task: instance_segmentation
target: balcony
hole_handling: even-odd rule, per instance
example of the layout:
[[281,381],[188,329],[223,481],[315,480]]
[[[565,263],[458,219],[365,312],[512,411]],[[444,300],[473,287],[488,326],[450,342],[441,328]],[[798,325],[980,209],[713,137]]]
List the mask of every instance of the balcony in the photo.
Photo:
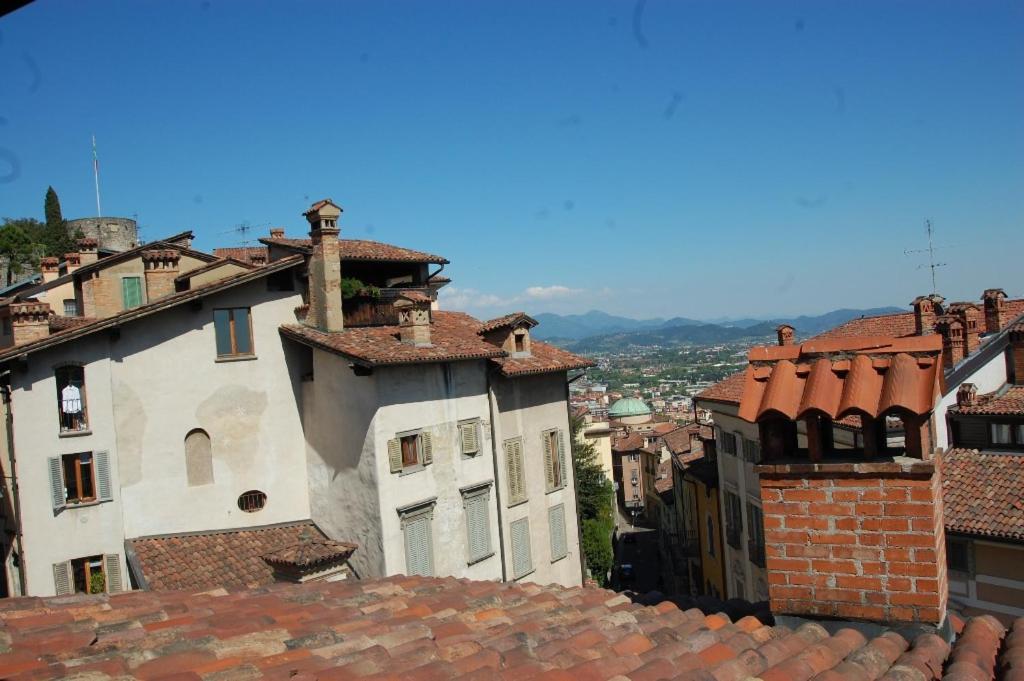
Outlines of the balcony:
[[368,292],[356,295],[343,300],[342,308],[345,327],[354,327],[398,325],[398,312],[393,305],[402,293],[418,292],[430,296],[432,291],[426,287],[404,287],[402,288],[381,288],[377,295],[372,295]]

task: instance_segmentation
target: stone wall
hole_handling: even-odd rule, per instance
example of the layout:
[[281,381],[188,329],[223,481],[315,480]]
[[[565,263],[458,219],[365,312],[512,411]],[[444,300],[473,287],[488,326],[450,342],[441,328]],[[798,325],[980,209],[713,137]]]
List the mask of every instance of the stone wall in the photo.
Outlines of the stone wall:
[[68,230],[73,236],[80,231],[84,237],[94,238],[98,241],[99,247],[119,251],[124,251],[136,247],[139,243],[138,230],[136,221],[128,218],[108,217],[96,217],[92,218],[80,218],[67,221]]

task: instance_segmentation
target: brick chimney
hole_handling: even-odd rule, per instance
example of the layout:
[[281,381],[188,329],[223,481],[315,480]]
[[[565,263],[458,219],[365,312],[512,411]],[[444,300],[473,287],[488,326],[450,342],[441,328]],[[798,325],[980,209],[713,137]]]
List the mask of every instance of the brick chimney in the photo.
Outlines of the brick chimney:
[[335,332],[343,330],[343,321],[341,283],[342,275],[341,271],[338,220],[343,210],[329,199],[325,199],[314,204],[304,215],[311,225],[312,253],[308,264],[309,310],[305,323],[322,331]]
[[418,292],[403,293],[393,305],[398,311],[401,342],[419,347],[431,347],[431,331],[430,327],[431,311],[431,301],[430,297]]
[[48,337],[50,333],[49,326],[50,319],[53,314],[49,304],[33,301],[28,302],[18,302],[9,304],[14,346],[22,345]]
[[958,407],[965,407],[972,406],[976,403],[978,391],[976,385],[972,383],[962,383],[957,391],[956,398],[956,403]]
[[66,270],[69,275],[80,267],[81,263],[81,255],[77,252],[64,253],[64,259],[66,266]]
[[45,257],[40,260],[40,266],[42,277],[43,284],[53,281],[59,277],[59,260],[55,257]]
[[1010,353],[1010,366],[1012,373],[1012,382],[1017,385],[1024,385],[1024,322],[1020,322],[1010,329],[1008,336],[1009,343],[1008,350]]
[[966,354],[966,343],[963,324],[960,318],[954,315],[941,315],[936,319],[935,329],[943,338],[943,348],[942,357],[945,368],[950,369],[963,360]]
[[978,306],[970,302],[957,302],[949,305],[946,309],[946,314],[955,315],[960,319],[963,331],[964,356],[971,355],[980,345],[980,339],[982,331],[982,313]]
[[777,333],[778,345],[783,346],[792,345],[794,341],[795,328],[788,324],[782,324],[777,327],[776,331]]
[[254,266],[260,267],[266,265],[267,256],[266,253],[261,251],[262,252],[252,252],[249,259],[250,264]]
[[149,249],[141,251],[145,270],[146,297],[149,302],[175,293],[175,279],[179,274],[180,251],[172,249]]
[[942,304],[945,300],[937,294],[931,294],[927,296],[920,296],[914,299],[912,305],[914,309],[915,321],[915,335],[925,335],[933,333],[935,321],[937,316],[943,314]]
[[271,227],[270,230],[270,237],[275,239],[280,238],[285,238],[285,229],[282,227]]
[[78,239],[77,243],[81,265],[84,266],[94,263],[98,260],[98,243],[96,239],[89,237]]
[[1002,289],[996,288],[985,290],[982,297],[985,319],[985,327],[986,333],[998,333],[1009,321],[1009,313],[1005,305],[1006,294]]

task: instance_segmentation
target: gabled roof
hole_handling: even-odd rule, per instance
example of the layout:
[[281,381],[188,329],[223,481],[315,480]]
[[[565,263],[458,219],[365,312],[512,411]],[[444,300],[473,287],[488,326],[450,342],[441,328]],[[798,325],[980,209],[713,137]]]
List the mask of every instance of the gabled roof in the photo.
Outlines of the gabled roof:
[[954,448],[944,454],[942,460],[942,477],[945,527],[948,531],[965,534],[1024,542],[1024,455],[988,452],[970,449]]
[[210,262],[203,266],[190,270],[179,275],[175,278],[175,282],[185,281],[215,269],[228,265],[234,265],[242,268],[246,270],[251,270],[254,266],[247,262],[240,261],[233,258],[220,258]]
[[525,356],[499,357],[492,360],[500,369],[502,374],[508,377],[513,377],[583,369],[595,366],[594,362],[586,358],[574,354],[550,344],[532,340],[529,355]]
[[261,258],[265,264],[268,259],[268,248],[265,246],[248,246],[246,247],[222,247],[213,249],[213,255],[220,258],[231,258],[252,264],[253,257]]
[[[340,256],[342,261],[416,262],[420,263],[449,264],[448,260],[440,256],[374,241],[353,239],[340,239]],[[305,253],[310,253],[312,245],[311,239],[298,239],[282,237],[263,237],[259,242],[272,246],[277,246]]]
[[613,450],[619,452],[630,452],[639,450],[643,448],[645,443],[645,438],[641,433],[635,432],[631,432],[623,437],[613,440],[612,445]]
[[509,314],[484,322],[479,329],[478,333],[486,333],[500,328],[517,326],[521,324],[524,324],[531,328],[537,326],[538,322],[524,312],[514,312]]
[[169,308],[265,277],[274,272],[284,270],[302,263],[303,257],[296,255],[276,261],[263,268],[255,268],[241,273],[235,274],[199,287],[167,296],[109,317],[94,320],[88,323],[70,327],[33,342],[4,349],[0,354],[0,362],[8,361],[107,329],[118,327],[128,322],[148,316]]
[[742,396],[746,373],[745,370],[731,375],[707,388],[696,395],[694,400],[715,402],[738,405]]

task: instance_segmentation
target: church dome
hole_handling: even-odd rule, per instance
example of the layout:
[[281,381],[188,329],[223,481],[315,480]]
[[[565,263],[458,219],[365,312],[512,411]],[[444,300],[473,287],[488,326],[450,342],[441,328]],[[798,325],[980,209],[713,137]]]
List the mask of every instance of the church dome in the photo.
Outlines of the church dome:
[[615,419],[643,416],[649,416],[651,412],[648,406],[641,399],[633,397],[627,397],[618,400],[611,406],[608,413],[610,418]]

